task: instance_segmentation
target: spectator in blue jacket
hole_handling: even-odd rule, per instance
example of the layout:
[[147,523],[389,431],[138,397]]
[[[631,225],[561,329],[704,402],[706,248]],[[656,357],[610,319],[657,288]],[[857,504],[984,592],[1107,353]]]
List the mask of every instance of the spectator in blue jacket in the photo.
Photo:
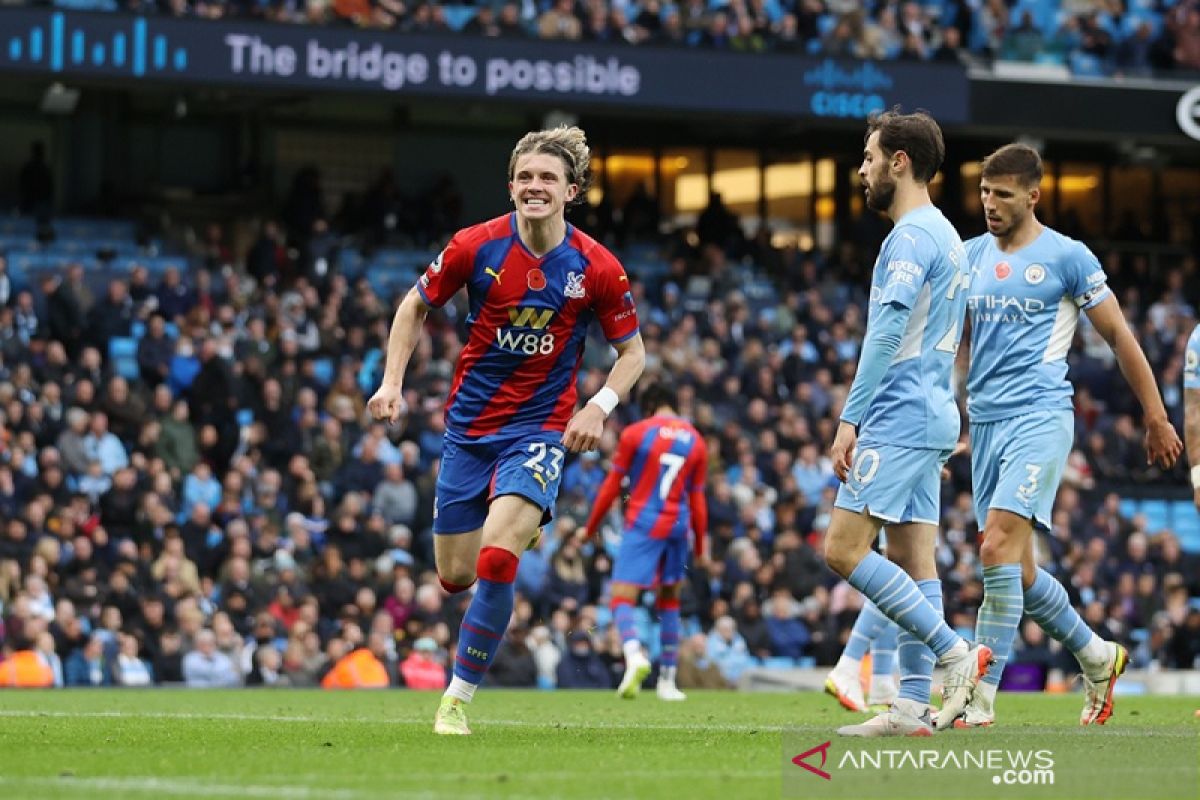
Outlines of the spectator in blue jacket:
[[736,684],[741,675],[750,664],[751,660],[745,640],[738,632],[735,620],[729,616],[721,616],[716,622],[712,631],[708,636],[707,645],[708,658],[717,664],[725,680],[731,685]]
[[787,588],[780,588],[775,591],[767,604],[766,624],[773,655],[796,659],[804,654],[804,649],[811,639],[809,630],[799,617],[800,607]]
[[88,686],[93,687],[112,686],[114,682],[110,665],[104,657],[104,641],[99,635],[92,635],[84,646],[74,651],[68,658],[64,668],[65,674],[65,685],[70,686]]
[[229,657],[217,649],[215,635],[210,629],[203,629],[196,635],[195,649],[184,657],[182,666],[184,679],[188,687],[232,687],[241,685],[241,675]]
[[567,637],[568,648],[557,666],[557,684],[558,688],[577,689],[608,689],[612,686],[609,672],[604,663],[594,649],[589,635],[582,631],[574,631]]

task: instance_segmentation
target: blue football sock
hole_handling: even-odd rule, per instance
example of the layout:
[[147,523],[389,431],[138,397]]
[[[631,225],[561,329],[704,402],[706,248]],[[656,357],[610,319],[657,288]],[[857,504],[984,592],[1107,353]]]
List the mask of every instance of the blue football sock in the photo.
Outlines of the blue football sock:
[[[898,697],[915,701],[921,704],[929,704],[931,696],[932,675],[936,660],[933,651],[909,630],[901,630],[898,636],[898,658],[900,665],[900,686]],[[919,591],[941,619],[943,613],[942,589],[940,580],[932,579],[916,582]]]
[[873,648],[873,643],[883,629],[892,623],[870,600],[866,600],[855,622],[844,650],[846,656],[860,662],[868,651]]
[[896,624],[885,618],[886,623],[871,642],[872,673],[873,677],[884,678],[891,678],[896,666],[898,644],[899,628]]
[[1065,589],[1046,571],[1039,568],[1033,585],[1024,591],[1024,612],[1038,623],[1046,633],[1063,644],[1074,653],[1080,652],[1092,637],[1093,632],[1071,605]]
[[681,624],[679,600],[662,602],[658,605],[660,622],[660,638],[661,646],[660,667],[675,667],[677,662]]
[[475,595],[463,619],[453,671],[455,676],[471,684],[479,684],[498,650],[510,621],[514,605],[515,593],[514,582],[518,557],[500,548],[486,547],[481,550],[477,571],[478,583]]
[[637,631],[633,607],[628,601],[622,600],[613,602],[611,608],[614,622],[623,643],[637,639]]
[[915,582],[898,566],[872,551],[862,560],[849,577],[849,583],[873,601],[880,611],[924,643],[940,658],[962,640],[945,622],[939,609],[935,609],[925,598]]
[[1024,603],[1021,581],[1021,564],[1002,564],[984,567],[983,573],[985,595],[977,618],[975,633],[976,641],[991,648],[994,659],[982,681],[998,687],[1005,664],[1010,656],[1022,615]]

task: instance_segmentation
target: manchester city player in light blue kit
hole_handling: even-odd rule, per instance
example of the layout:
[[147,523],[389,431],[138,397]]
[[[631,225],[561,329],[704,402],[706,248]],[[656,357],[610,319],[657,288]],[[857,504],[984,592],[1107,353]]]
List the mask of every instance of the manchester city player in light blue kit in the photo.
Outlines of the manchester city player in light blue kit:
[[966,243],[973,269],[968,306],[971,340],[968,389],[974,504],[983,539],[981,547],[985,595],[977,620],[976,639],[990,646],[996,658],[961,720],[954,721],[939,713],[938,726],[972,727],[992,724],[996,691],[1023,612],[1074,653],[1082,668],[1086,696],[1080,724],[1103,724],[1112,714],[1113,686],[1127,665],[1128,655],[1122,645],[1100,639],[1071,607],[1063,586],[1034,562],[1032,528],[1049,529],[1058,485],[1073,442],[1072,386],[1067,379],[1067,357],[1081,310],[1113,350],[1122,371],[1142,407],[1146,429],[1145,446],[1149,462],[1170,468],[1183,447],[1169,420],[1147,359],[1125,320],[1098,261],[1086,246],[1041,224],[1035,215],[1043,169],[1038,151],[1017,143],[998,149],[983,162],[980,192],[989,232]]
[[1190,478],[1194,493],[1194,503],[1200,510],[1200,325],[1196,325],[1186,343],[1184,374],[1185,435],[1190,466]]
[[[992,658],[988,647],[966,643],[944,622],[934,552],[939,513],[940,470],[958,440],[961,423],[952,386],[952,369],[963,326],[970,268],[959,235],[929,199],[928,184],[942,164],[945,150],[940,128],[928,114],[887,112],[870,118],[860,175],[868,207],[887,214],[896,225],[883,244],[873,272],[867,330],[857,370],[830,453],[840,486],[825,542],[826,562],[900,627],[901,689],[892,708],[864,724],[840,728],[838,734],[858,736],[932,735],[929,711],[930,681],[936,655],[946,669],[943,709],[953,718],[962,713]],[[871,544],[886,523],[889,559],[871,551]]]

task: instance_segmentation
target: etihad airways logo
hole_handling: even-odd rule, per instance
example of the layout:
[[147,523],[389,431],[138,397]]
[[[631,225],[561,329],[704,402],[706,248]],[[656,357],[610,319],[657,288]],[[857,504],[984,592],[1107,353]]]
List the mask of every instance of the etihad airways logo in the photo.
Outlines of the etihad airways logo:
[[1029,323],[1032,317],[1045,310],[1045,302],[1035,298],[1023,298],[1005,295],[984,294],[969,296],[967,301],[974,320],[980,322],[1008,322]]

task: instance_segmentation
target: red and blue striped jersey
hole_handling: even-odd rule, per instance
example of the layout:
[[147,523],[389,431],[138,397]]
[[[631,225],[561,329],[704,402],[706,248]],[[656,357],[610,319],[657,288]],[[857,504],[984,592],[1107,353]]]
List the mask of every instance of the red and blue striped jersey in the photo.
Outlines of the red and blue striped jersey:
[[609,477],[601,489],[586,529],[594,532],[614,498],[617,484],[621,477],[627,477],[629,497],[625,512],[625,532],[657,539],[685,536],[690,528],[695,535],[696,552],[700,552],[707,525],[707,508],[704,496],[707,473],[707,447],[703,438],[691,423],[677,416],[656,415],[629,426],[621,434]]
[[468,339],[458,361],[445,412],[447,436],[460,441],[477,441],[535,431],[564,431],[577,402],[576,377],[583,355],[588,326],[595,317],[610,343],[624,342],[638,333],[638,320],[628,279],[621,264],[606,248],[570,224],[563,242],[539,259],[519,239],[515,212],[459,231],[421,277],[416,288],[427,305],[439,308],[464,286],[468,291]]

